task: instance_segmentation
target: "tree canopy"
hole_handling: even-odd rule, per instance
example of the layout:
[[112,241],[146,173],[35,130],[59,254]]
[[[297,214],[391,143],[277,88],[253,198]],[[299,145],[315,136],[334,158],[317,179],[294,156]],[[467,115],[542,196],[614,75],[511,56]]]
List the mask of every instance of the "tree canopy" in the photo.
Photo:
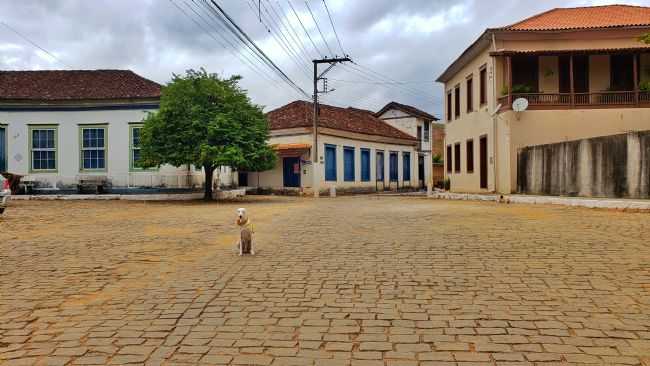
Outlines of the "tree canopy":
[[643,35],[638,39],[642,42],[648,44],[650,44],[650,33],[647,33]]
[[235,76],[225,79],[201,69],[186,71],[185,75],[173,75],[172,81],[162,88],[160,107],[157,112],[149,114],[144,120],[141,152],[144,166],[159,166],[163,164],[169,164],[174,166],[191,165],[204,169],[206,178],[205,198],[210,199],[212,195],[212,178],[214,170],[219,166],[230,166],[237,170],[260,171],[271,169],[275,165],[276,159],[275,151],[267,144],[268,136],[268,126],[261,107],[252,103],[245,92],[238,84],[241,77]]

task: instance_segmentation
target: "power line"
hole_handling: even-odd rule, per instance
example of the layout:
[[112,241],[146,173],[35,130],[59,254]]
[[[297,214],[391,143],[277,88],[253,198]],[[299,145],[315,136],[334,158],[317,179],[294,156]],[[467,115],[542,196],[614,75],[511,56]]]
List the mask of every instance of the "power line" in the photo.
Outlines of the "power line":
[[[183,3],[198,16],[216,32],[232,49],[234,55],[244,62],[259,75],[260,75],[269,81],[273,83],[277,82],[261,70],[247,55],[236,47],[229,39],[224,36],[225,32],[223,32],[224,28],[218,23],[213,22],[211,23],[195,10],[194,7],[190,7],[190,3],[186,1]],[[216,41],[219,41],[211,34],[208,30],[208,34]],[[194,1],[196,0],[191,0],[194,5],[198,7],[199,5]],[[220,28],[221,31],[217,30],[214,26],[215,25]],[[224,48],[227,48],[223,43],[219,42]],[[206,29],[202,27],[204,30]]]
[[305,4],[318,31],[321,37],[327,48],[333,57],[334,53],[330,47],[323,34],[310,7],[309,6],[308,2],[305,0]]
[[323,3],[330,21],[330,23],[331,25],[337,41],[343,55],[345,55],[346,54],[344,50],[341,42],[335,27],[334,24],[331,14],[325,0],[323,0]]
[[301,20],[294,8],[290,0],[287,0],[288,3],[293,13],[297,19],[303,30],[307,36],[311,43],[316,53],[322,57],[326,57],[325,56],[316,45]]
[[277,11],[271,0],[267,0],[272,11],[276,17],[287,31],[287,33],[295,44],[297,45],[305,59],[310,60],[314,58],[310,57],[304,44],[301,37],[298,34],[293,26],[290,21],[285,22],[284,10],[281,5],[279,1],[277,1],[277,5],[283,15],[284,16],[280,16]]
[[279,75],[289,85],[306,98],[310,98],[310,96],[301,88],[280,68],[264,53],[250,37],[228,14],[222,7],[213,0],[209,0],[212,4],[219,12],[221,16],[214,11],[214,12],[224,24],[226,24],[230,32],[236,36],[240,41],[248,47],[257,51],[259,57],[263,61]]
[[387,76],[385,76],[366,67],[369,71],[364,70],[361,66],[355,63],[354,66],[350,65],[344,65],[347,70],[354,72],[361,77],[369,81],[374,82],[378,81],[381,82],[389,82],[393,84],[377,84],[377,85],[389,87],[389,85],[398,89],[415,97],[427,100],[436,103],[440,103],[440,100],[434,95],[427,92],[400,84],[398,81]]
[[[297,42],[296,43],[291,34],[286,28],[282,19],[276,15],[277,13],[270,2],[267,0],[269,6],[267,7],[265,3],[259,2],[260,5],[264,10],[268,17],[271,21],[275,27],[276,31],[285,42],[294,52],[298,58],[306,64],[308,72],[310,67],[310,63],[309,62],[310,58],[303,50]],[[271,8],[272,13],[268,10]]]
[[[213,33],[217,33],[223,40],[231,46],[233,51],[231,51],[237,58],[259,75],[272,83],[276,82],[272,79],[254,64],[251,60],[247,58],[245,54],[238,54],[237,49],[229,40],[222,35],[222,32],[217,31]],[[175,6],[180,11],[188,18],[198,26],[212,38],[216,42],[224,48],[229,48],[223,42],[219,40],[207,29],[193,17],[177,4],[173,0],[169,0],[171,4]],[[211,26],[209,22],[192,7],[191,7],[187,1],[182,3],[195,14],[204,22],[209,26],[216,30],[213,25]]]
[[352,80],[346,80],[329,78],[329,80],[345,83],[360,84],[375,84],[379,85],[383,84],[390,85],[416,84],[427,84],[431,83],[432,84],[436,81],[432,80],[422,81],[398,81],[394,82],[388,81],[384,82],[380,81],[374,81]]
[[[255,10],[254,0],[249,0],[248,4],[252,11],[259,14],[260,22],[264,25],[275,41],[286,53],[291,59],[294,64],[305,74],[308,79],[310,78],[309,69],[304,67],[308,60],[302,59],[295,50],[290,43],[287,42],[282,32],[277,30],[278,26],[274,19],[272,19],[268,10],[261,2],[258,3],[257,8],[257,13]],[[262,6],[264,6],[265,13],[264,18],[268,24],[265,24],[262,19]]]
[[68,68],[73,70],[73,68],[62,61],[57,57],[53,54],[33,41],[29,38],[18,31],[14,28],[10,26],[6,23],[4,21],[0,21],[0,25],[1,24],[10,30],[21,38],[48,55],[56,61]]

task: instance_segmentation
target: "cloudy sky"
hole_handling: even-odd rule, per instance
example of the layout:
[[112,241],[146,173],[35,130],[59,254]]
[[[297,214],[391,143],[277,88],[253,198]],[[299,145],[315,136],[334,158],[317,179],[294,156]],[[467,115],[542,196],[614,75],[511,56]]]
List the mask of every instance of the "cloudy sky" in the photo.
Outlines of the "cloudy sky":
[[[336,67],[328,74],[328,89],[336,89],[322,97],[326,103],[376,110],[391,100],[414,105],[437,115],[441,114],[442,86],[433,81],[485,28],[506,25],[553,7],[600,5],[611,2],[600,0],[397,0],[219,0],[215,0],[287,76],[309,95],[312,91],[312,72],[310,59],[348,53],[355,63]],[[9,70],[33,69],[128,69],[160,83],[168,82],[172,74],[199,67],[228,76],[234,74],[243,75],[242,86],[248,90],[253,101],[269,109],[305,97],[285,83],[225,29],[203,0],[0,0],[0,69]],[[615,2],[650,6],[650,0],[624,1]],[[337,40],[324,5],[329,9],[340,44]]]

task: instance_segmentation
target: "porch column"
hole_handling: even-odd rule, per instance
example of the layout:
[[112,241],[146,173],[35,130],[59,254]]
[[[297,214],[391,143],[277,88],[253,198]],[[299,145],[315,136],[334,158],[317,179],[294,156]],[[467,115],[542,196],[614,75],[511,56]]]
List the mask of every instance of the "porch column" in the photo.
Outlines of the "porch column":
[[638,74],[638,56],[637,54],[633,54],[633,74],[635,99],[634,101],[637,106],[639,102],[639,95]]
[[570,89],[571,97],[570,95],[571,106],[575,106],[575,99],[574,78],[574,65],[573,54],[571,54],[570,57],[570,74],[569,72],[570,78]]
[[507,100],[508,104],[507,108],[511,108],[512,106],[512,65],[511,56],[507,55],[509,56],[506,56],[506,69],[507,67],[506,74],[507,78],[508,96]]

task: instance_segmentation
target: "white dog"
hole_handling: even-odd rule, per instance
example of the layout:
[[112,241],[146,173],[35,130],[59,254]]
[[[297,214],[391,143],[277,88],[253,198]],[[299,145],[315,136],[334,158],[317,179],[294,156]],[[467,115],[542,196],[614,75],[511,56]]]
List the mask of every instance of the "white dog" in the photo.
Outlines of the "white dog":
[[247,254],[255,255],[253,236],[254,231],[252,223],[248,216],[245,208],[240,208],[236,210],[238,215],[237,224],[240,229],[240,239],[237,245],[238,250],[240,256]]

